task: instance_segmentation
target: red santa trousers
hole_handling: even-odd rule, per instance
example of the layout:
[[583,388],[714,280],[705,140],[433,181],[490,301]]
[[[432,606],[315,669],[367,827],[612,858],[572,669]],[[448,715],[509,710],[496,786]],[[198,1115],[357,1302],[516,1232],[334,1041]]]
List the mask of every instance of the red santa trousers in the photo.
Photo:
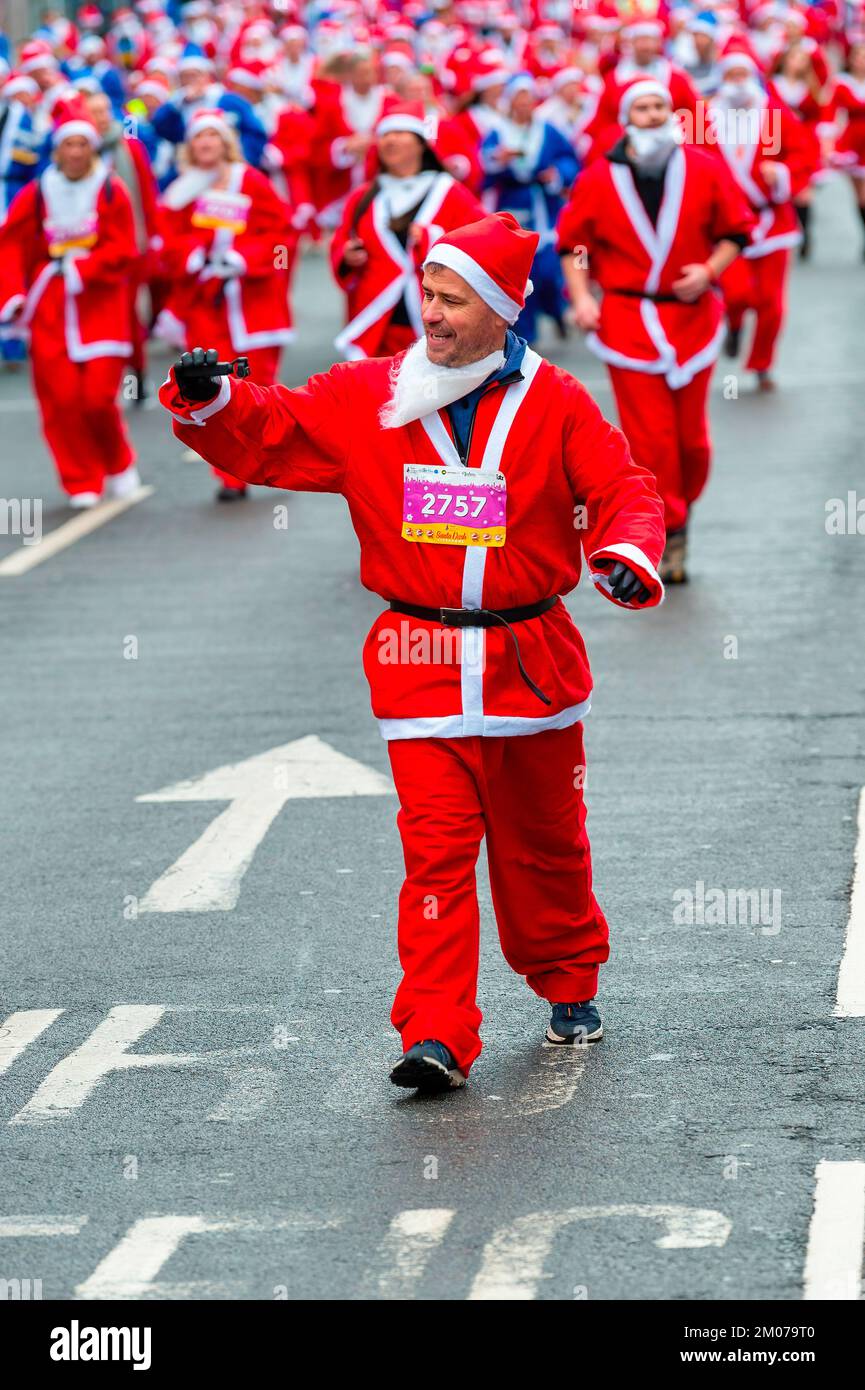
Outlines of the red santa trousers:
[[750,309],[756,311],[756,330],[749,356],[745,365],[746,369],[760,372],[769,370],[773,363],[776,345],[786,314],[786,291],[790,254],[785,248],[754,259],[739,256],[721,277],[721,286],[725,299],[730,328],[740,330],[745,312]]
[[481,840],[486,833],[491,890],[504,958],[538,995],[552,1002],[584,1001],[596,995],[598,968],[609,956],[607,923],[592,891],[590,847],[585,829],[583,737],[580,723],[567,728],[524,736],[394,740],[387,744],[400,807],[398,818],[407,874],[399,899],[398,946],[403,975],[390,1016],[405,1049],[430,1037],[446,1043],[465,1073],[481,1051],[479,1028],[482,1016],[476,1002],[479,949],[479,913],[474,873]]
[[704,368],[685,386],[673,391],[662,376],[610,366],[611,380],[622,430],[627,438],[634,460],[654,473],[658,490],[664,502],[666,531],[677,530],[686,524],[689,507],[701,494],[707,482],[711,458],[711,443],[707,410],[708,393],[713,367]]
[[[247,357],[250,369],[250,375],[248,379],[262,386],[269,386],[274,384],[277,374],[281,349],[278,345],[251,350],[247,350],[242,355]],[[221,360],[232,360],[237,354],[229,341],[222,342],[214,341],[212,336],[206,340],[209,347],[215,347],[219,354]],[[235,477],[214,467],[211,471],[224,487],[238,489],[245,485]],[[191,334],[188,340],[193,341]]]
[[70,362],[62,334],[33,333],[31,348],[33,382],[41,413],[43,435],[55,461],[63,488],[70,495],[88,492],[101,493],[105,476],[123,472],[134,462],[134,455],[117,402],[117,395],[123,373],[130,370],[128,360],[117,357],[101,357],[82,363]]

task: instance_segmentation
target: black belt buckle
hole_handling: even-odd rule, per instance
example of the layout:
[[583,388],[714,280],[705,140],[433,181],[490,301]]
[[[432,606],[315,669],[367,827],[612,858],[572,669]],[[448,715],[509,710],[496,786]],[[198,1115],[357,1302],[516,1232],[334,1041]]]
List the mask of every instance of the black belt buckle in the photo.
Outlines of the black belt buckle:
[[456,608],[441,608],[439,611],[441,624],[449,626],[460,627],[467,625],[459,620],[467,610]]

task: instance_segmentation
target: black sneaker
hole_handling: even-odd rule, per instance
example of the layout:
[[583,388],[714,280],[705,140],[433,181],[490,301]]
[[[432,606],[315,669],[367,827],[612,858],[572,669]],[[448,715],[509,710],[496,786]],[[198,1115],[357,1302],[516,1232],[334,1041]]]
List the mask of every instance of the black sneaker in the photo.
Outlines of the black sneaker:
[[247,498],[247,490],[246,486],[231,487],[224,485],[218,489],[216,496],[217,501],[221,503],[232,503]]
[[551,1019],[546,1031],[546,1040],[552,1044],[584,1046],[600,1041],[603,1036],[603,1025],[598,1011],[593,1001],[570,1003],[553,1003]]
[[724,354],[728,357],[735,358],[739,355],[741,330],[728,327],[723,346]]
[[467,1077],[457,1068],[455,1060],[447,1047],[439,1041],[431,1039],[420,1042],[411,1047],[391,1071],[390,1080],[397,1086],[416,1089],[425,1093],[436,1093],[465,1086]]

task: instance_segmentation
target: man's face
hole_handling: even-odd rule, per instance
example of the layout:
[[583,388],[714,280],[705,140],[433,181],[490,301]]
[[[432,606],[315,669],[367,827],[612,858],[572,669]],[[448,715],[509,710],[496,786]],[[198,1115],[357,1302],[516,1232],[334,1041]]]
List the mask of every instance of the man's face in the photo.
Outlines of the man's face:
[[375,65],[369,60],[365,59],[356,63],[351,70],[351,84],[359,94],[364,94],[370,90],[374,84],[375,78]]
[[531,118],[536,103],[531,91],[519,91],[512,97],[510,109],[512,118],[518,122],[528,122]]
[[56,77],[56,69],[49,64],[32,70],[29,74],[36,82],[42,92],[46,92],[55,83]]
[[647,95],[635,99],[631,104],[628,120],[630,124],[639,129],[645,129],[657,128],[665,124],[671,114],[671,108],[668,102],[656,95]]
[[91,120],[100,136],[106,136],[111,125],[112,117],[110,102],[107,96],[100,93],[88,95],[86,99],[86,107]]
[[429,267],[424,271],[422,318],[425,330],[428,358],[433,364],[450,367],[464,366],[502,348],[507,325],[457,273],[446,267],[435,268]]
[[696,32],[692,36],[695,47],[699,60],[704,63],[710,62],[714,59],[715,53],[715,41],[712,36],[701,32]]
[[195,69],[182,72],[179,79],[184,99],[189,101],[196,100],[204,93],[208,85],[209,78],[207,73]]
[[90,143],[84,136],[70,135],[59,143],[56,153],[56,161],[61,173],[71,180],[77,180],[85,176],[89,171],[93,161],[93,149]]
[[632,40],[633,59],[639,67],[647,65],[659,55],[660,47],[658,38],[651,36],[642,36]]

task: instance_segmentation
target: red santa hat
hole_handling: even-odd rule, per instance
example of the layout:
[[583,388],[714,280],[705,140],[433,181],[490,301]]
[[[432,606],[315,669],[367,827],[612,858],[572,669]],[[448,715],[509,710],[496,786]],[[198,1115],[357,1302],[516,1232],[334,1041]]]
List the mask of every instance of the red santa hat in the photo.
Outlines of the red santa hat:
[[663,83],[655,79],[639,79],[627,86],[621,96],[618,113],[618,123],[622,126],[627,126],[632,103],[639,98],[649,96],[655,96],[664,100],[672,107],[672,99],[670,91]]
[[231,128],[226,117],[226,113],[219,108],[198,110],[189,121],[186,127],[185,137],[188,141],[205,130],[216,130],[226,141],[230,138]]
[[39,96],[40,88],[34,79],[21,72],[11,72],[0,90],[0,94],[4,100],[9,100],[24,93],[32,96]]
[[95,29],[101,27],[103,20],[103,16],[98,6],[94,4],[85,4],[77,11],[77,22],[82,29]]
[[58,63],[48,43],[42,40],[35,39],[24,44],[21,49],[19,57],[19,70],[26,74],[42,68],[58,68]]
[[446,234],[432,246],[424,264],[437,264],[447,267],[463,278],[485,303],[508,323],[514,323],[525,305],[525,300],[534,288],[529,277],[532,263],[539,241],[538,233],[525,231],[510,213],[496,213]]
[[52,131],[52,147],[57,148],[62,141],[70,137],[83,136],[90,144],[93,149],[97,149],[100,144],[100,137],[93,123],[87,116],[83,107],[75,109],[70,102],[63,110]]
[[375,128],[376,137],[395,132],[411,132],[425,141],[429,140],[431,132],[424,106],[422,101],[403,102],[386,97],[383,105],[382,116]]

